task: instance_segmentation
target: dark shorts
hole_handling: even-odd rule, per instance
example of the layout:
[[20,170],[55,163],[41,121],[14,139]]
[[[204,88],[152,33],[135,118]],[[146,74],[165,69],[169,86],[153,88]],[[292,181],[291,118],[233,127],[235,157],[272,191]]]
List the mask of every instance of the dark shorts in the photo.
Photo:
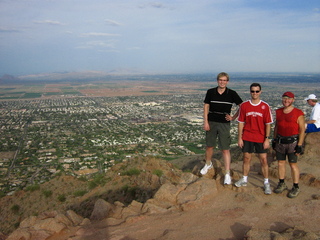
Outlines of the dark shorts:
[[[296,155],[295,154],[295,148],[297,144],[298,139],[297,138],[294,142],[290,143],[283,143],[277,142],[275,146],[276,155],[276,159],[279,161],[284,160],[285,162],[287,156],[290,163],[297,163],[298,156]],[[289,138],[295,137],[296,138],[299,136],[297,135],[293,135],[288,137]],[[281,139],[281,136],[277,136],[280,137]]]
[[229,150],[230,148],[231,141],[230,128],[230,123],[222,123],[209,121],[210,129],[209,131],[206,131],[206,146],[209,147],[216,147],[217,143],[217,138],[218,140],[218,145],[220,150]]
[[243,141],[244,143],[244,147],[243,145],[242,152],[245,153],[267,153],[267,149],[264,149],[263,147],[263,143],[252,142],[248,141]]
[[285,161],[287,156],[288,158],[289,163],[297,163],[298,157],[298,156],[294,154],[296,153],[286,153],[284,154],[277,151],[276,152],[276,159],[279,161]]

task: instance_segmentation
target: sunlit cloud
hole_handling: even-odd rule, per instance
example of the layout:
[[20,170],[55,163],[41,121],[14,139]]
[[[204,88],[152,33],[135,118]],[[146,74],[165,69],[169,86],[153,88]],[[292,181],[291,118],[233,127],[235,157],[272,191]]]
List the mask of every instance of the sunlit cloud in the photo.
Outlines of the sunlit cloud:
[[95,37],[118,37],[121,35],[119,34],[106,33],[98,32],[92,32],[90,33],[83,33],[82,36],[88,37],[92,36]]
[[55,25],[66,25],[58,21],[48,20],[43,20],[41,21],[32,21],[36,24],[40,24]]
[[14,33],[21,32],[19,30],[11,28],[6,28],[0,27],[0,33]]
[[105,21],[107,25],[114,26],[121,26],[122,24],[116,21],[108,19],[105,20]]
[[164,4],[160,2],[151,2],[146,4],[141,4],[140,3],[139,8],[154,8],[163,9],[170,8]]
[[115,47],[115,42],[113,41],[89,41],[85,43],[84,43],[76,48],[84,49],[95,48],[99,47],[100,48],[107,48],[114,49]]

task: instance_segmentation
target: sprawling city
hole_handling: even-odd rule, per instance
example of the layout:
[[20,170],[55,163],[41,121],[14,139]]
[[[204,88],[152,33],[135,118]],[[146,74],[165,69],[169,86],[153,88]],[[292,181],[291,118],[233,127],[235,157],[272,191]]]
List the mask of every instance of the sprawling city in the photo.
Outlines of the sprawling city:
[[[8,84],[2,85],[0,91],[0,129],[1,133],[0,156],[0,186],[2,195],[10,194],[29,185],[42,183],[49,180],[57,174],[65,173],[75,176],[88,176],[98,173],[106,172],[113,165],[123,161],[128,161],[138,155],[147,155],[157,156],[169,160],[182,155],[204,154],[204,131],[202,127],[203,101],[207,89],[216,86],[215,78],[204,82],[178,78],[179,80],[157,81],[133,81],[99,82],[58,84],[33,83],[12,85]],[[269,103],[273,110],[281,106],[281,94],[285,91],[292,91],[297,95],[295,105],[300,108],[308,115],[311,109],[303,99],[310,93],[320,94],[320,87],[315,83],[310,83],[302,88],[300,83],[287,81],[281,83],[277,81],[268,82],[261,78],[263,88],[262,99]],[[248,89],[252,81],[231,81],[229,87],[237,91],[244,101],[250,97]],[[232,121],[232,141],[236,146],[237,132],[237,123]],[[236,111],[235,105],[232,113]]]

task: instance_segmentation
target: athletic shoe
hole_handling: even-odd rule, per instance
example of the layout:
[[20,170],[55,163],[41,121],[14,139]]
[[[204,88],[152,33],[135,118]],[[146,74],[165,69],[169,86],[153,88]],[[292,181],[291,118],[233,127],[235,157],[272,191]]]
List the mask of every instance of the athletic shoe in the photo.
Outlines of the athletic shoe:
[[285,183],[283,182],[279,182],[277,186],[274,190],[275,193],[282,193],[283,191],[287,189],[287,187]]
[[212,162],[211,161],[210,165],[205,164],[205,166],[201,169],[200,173],[203,175],[207,174],[208,170],[212,168],[213,168]]
[[230,174],[226,174],[224,180],[224,184],[229,185],[231,184],[231,178]]
[[289,198],[293,198],[297,196],[298,196],[298,195],[300,191],[300,189],[298,188],[293,187],[289,193],[288,196]]
[[268,195],[272,193],[271,192],[270,183],[265,183],[264,186],[264,193]]
[[243,180],[245,179],[242,178],[236,182],[235,185],[237,187],[247,186],[247,182]]

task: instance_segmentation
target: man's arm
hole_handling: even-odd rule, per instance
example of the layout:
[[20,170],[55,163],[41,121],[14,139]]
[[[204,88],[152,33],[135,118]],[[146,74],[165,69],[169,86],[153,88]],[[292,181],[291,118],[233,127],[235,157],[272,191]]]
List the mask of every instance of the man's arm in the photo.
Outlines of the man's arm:
[[209,110],[210,105],[206,103],[204,105],[203,117],[204,125],[203,127],[205,131],[209,131],[210,129],[208,118]]
[[315,120],[307,120],[306,123],[309,124],[313,124],[317,121]]
[[297,120],[297,122],[299,126],[299,140],[297,145],[300,146],[302,146],[304,141],[305,135],[305,119],[303,115],[301,115]]
[[268,138],[270,136],[271,128],[271,124],[266,124],[265,134],[266,132],[265,140],[263,144],[264,149],[268,149],[270,146],[270,142]]
[[244,124],[243,122],[238,122],[238,145],[241,149],[242,148],[244,144],[243,143],[242,136],[243,132]]
[[277,131],[278,127],[277,122],[275,122],[274,132],[273,135],[273,139],[276,139],[277,137],[277,133],[278,129]]
[[238,108],[236,112],[232,117],[232,121],[235,121],[233,120],[237,119],[238,115],[239,117],[239,112],[240,108]]

